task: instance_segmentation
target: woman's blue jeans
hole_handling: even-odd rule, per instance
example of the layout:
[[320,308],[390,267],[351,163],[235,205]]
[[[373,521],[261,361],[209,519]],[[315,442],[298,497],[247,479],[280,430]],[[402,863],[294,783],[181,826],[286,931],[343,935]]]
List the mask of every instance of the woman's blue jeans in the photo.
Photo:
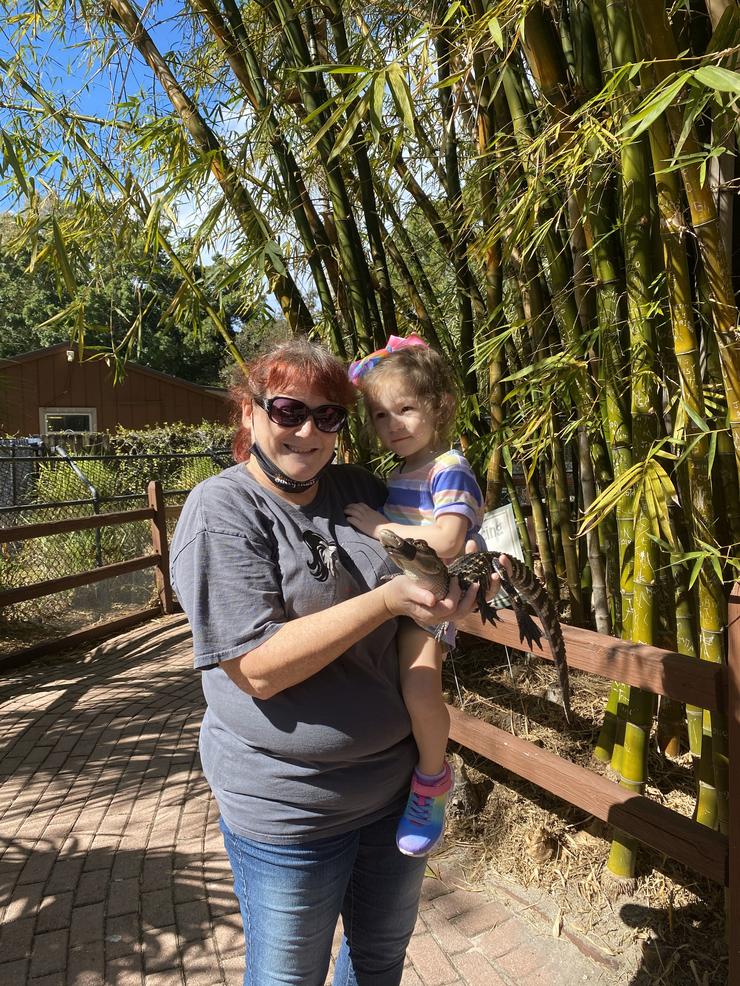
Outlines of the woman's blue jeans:
[[400,986],[406,949],[415,925],[426,860],[404,856],[396,849],[395,838],[398,817],[396,813],[346,834],[302,844],[272,845],[252,841],[232,833],[221,820],[221,827],[234,876],[234,888],[240,904],[244,926],[246,955],[244,986],[324,986],[338,917],[342,915],[344,932],[333,980],[334,986]]

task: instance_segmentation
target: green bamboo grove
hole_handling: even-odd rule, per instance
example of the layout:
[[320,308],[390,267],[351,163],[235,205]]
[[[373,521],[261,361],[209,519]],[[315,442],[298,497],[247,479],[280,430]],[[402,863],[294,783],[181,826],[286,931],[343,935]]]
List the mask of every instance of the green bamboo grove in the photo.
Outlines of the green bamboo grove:
[[[91,246],[104,230],[120,247],[144,230],[148,249],[168,255],[182,280],[179,314],[200,312],[234,350],[223,316],[222,294],[242,286],[244,332],[266,299],[296,333],[313,334],[347,359],[379,347],[391,333],[418,332],[448,357],[463,393],[459,433],[485,484],[488,507],[512,500],[527,560],[536,559],[567,620],[721,664],[729,585],[737,578],[740,535],[740,343],[737,326],[740,255],[734,201],[740,84],[740,10],[729,0],[666,7],[664,0],[452,0],[419,7],[388,2],[357,9],[335,0],[198,0],[136,7],[128,0],[95,5],[57,2],[12,4],[14,35],[1,63],[2,179],[16,218],[16,237],[3,248],[33,247],[33,263],[51,265],[59,284],[61,321],[79,338],[88,324],[77,286],[106,273],[90,267]],[[594,753],[630,790],[643,791],[652,734],[666,756],[677,753],[685,725],[696,768],[698,820],[720,830],[726,826],[728,769],[725,725],[719,716],[665,702],[614,682]],[[40,50],[69,51],[95,80],[108,79],[108,103],[89,111],[81,88],[62,94]],[[608,866],[617,881],[634,878],[635,846],[616,832]],[[200,256],[209,249],[227,254],[222,282],[204,284],[198,275]],[[119,358],[136,351],[137,325],[113,346]],[[189,216],[190,253],[179,248],[184,212]]]

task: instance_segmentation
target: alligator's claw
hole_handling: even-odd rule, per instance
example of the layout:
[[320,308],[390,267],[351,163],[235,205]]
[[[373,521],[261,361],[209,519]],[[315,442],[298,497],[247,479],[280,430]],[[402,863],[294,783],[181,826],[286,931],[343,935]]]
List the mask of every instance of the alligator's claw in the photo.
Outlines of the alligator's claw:
[[526,641],[528,647],[531,649],[534,642],[541,649],[541,641],[543,634],[541,630],[530,615],[524,608],[518,598],[516,599],[512,598],[511,602],[516,618],[521,642]]

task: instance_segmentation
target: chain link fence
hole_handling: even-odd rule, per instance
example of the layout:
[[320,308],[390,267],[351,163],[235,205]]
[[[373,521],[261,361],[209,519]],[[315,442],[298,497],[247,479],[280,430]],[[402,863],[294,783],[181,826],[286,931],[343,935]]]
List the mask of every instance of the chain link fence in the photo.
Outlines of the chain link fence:
[[[160,480],[167,504],[180,504],[197,483],[232,464],[230,449],[216,448],[187,452],[130,452],[125,454],[69,451],[63,445],[13,439],[0,441],[0,527],[11,527],[147,507],[146,487],[150,480]],[[0,608],[0,654],[151,606],[156,600],[153,570],[145,570]],[[0,590],[23,587],[123,561],[151,552],[151,533],[148,521],[112,527],[56,534],[0,545]],[[175,520],[168,521],[168,537],[172,535]]]

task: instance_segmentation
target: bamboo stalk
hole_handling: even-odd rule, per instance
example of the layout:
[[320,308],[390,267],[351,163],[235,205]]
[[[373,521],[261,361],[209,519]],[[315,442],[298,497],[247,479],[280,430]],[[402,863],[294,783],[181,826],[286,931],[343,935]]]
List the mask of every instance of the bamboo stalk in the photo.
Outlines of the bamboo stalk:
[[[652,154],[658,188],[658,199],[671,318],[682,399],[689,410],[701,420],[705,417],[698,343],[695,329],[688,262],[682,238],[683,231],[681,197],[675,172],[666,169],[672,154],[666,124],[660,117],[649,129]],[[708,465],[709,441],[707,433],[700,433],[691,417],[686,424],[686,438],[690,444],[687,465],[690,505],[688,516],[694,539],[710,543],[714,540],[711,485]],[[724,657],[722,642],[717,630],[724,618],[724,601],[722,587],[708,558],[702,566],[698,582],[699,640],[699,658],[721,663]],[[715,792],[710,777],[711,770],[704,758],[710,748],[706,735],[702,745],[702,761],[698,766],[698,793],[697,818],[713,822],[717,811],[724,818],[727,790]],[[710,720],[703,726],[717,733],[711,747],[717,773],[723,777],[726,754],[719,719],[713,727]],[[698,712],[686,710],[692,723],[690,737],[695,752],[698,739]],[[649,81],[648,69],[643,71]]]
[[279,132],[279,127],[259,68],[259,64],[234,0],[224,0],[224,8],[228,19],[227,23],[211,0],[191,0],[193,7],[205,17],[233,72],[256,111],[263,121],[270,144],[275,154],[288,197],[291,212],[303,244],[323,311],[330,323],[336,351],[345,356],[344,343],[337,319],[336,307],[322,262],[327,260],[328,244],[325,238],[319,243],[315,234],[320,221],[305,191],[297,161]]
[[211,171],[223,190],[245,234],[256,248],[265,251],[265,267],[274,286],[275,294],[286,318],[294,329],[301,332],[308,332],[314,324],[301,293],[291,275],[287,271],[279,272],[269,255],[269,251],[280,253],[280,248],[274,239],[267,223],[246,189],[239,180],[220,142],[175,78],[134,9],[126,0],[109,0],[107,7],[108,16],[120,27],[130,41],[139,51],[170,100],[179,118],[200,152],[209,155]]
[[[635,527],[635,543],[634,613],[631,638],[638,643],[653,643],[653,596],[657,550],[652,537],[651,523],[643,501],[641,500]],[[647,775],[647,761],[649,737],[653,718],[654,698],[652,694],[634,688],[630,690],[629,709],[624,733],[623,750],[620,765],[620,784],[635,793],[643,793]],[[634,879],[636,842],[622,833],[615,832],[607,865],[609,872],[620,881],[631,883]]]
[[527,525],[517,491],[512,478],[508,471],[503,471],[504,480],[514,514],[516,524],[523,552],[525,564],[532,570],[533,565],[533,554],[531,540],[528,525]]
[[[680,171],[687,197],[692,223],[709,289],[708,296],[721,365],[737,467],[740,472],[740,338],[737,331],[737,312],[728,260],[726,256],[715,205],[709,185],[703,181],[699,165],[696,161],[699,155],[699,145],[693,130],[689,130],[684,140]],[[655,76],[662,81],[678,68],[678,52],[662,0],[629,0],[633,18],[639,25],[650,55],[655,61]],[[675,112],[669,112],[668,119],[676,141],[683,127]]]
[[281,170],[281,175],[285,175],[291,194],[296,194],[299,198],[311,231],[331,277],[329,245],[327,236],[313,202],[307,194],[303,174],[294,154],[281,131],[281,125],[274,110],[275,102],[270,98],[262,67],[235,0],[223,0],[226,24],[222,20],[212,0],[191,0],[203,8],[209,24],[222,47],[234,73],[264,125],[271,147],[275,150]]
[[580,571],[574,536],[563,446],[555,428],[551,438],[553,490],[558,518],[558,526],[561,542],[571,617],[572,622],[580,626],[583,622],[583,606]]
[[[487,230],[493,230],[496,220],[496,182],[486,164],[496,129],[492,88],[481,49],[477,46],[473,53],[474,81],[476,89],[476,131],[478,152],[482,165],[480,180],[480,202],[483,221]],[[502,251],[499,236],[493,233],[487,237],[484,262],[487,317],[486,334],[495,336],[505,321],[503,291]],[[490,359],[488,369],[488,403],[493,433],[500,434],[504,418],[503,400],[504,392],[501,381],[504,374],[503,359],[497,354]],[[496,441],[487,463],[486,476],[485,503],[488,509],[494,509],[499,505],[504,471],[502,466],[503,452],[501,441]],[[479,0],[474,0],[473,9],[477,18],[483,17],[483,7]]]
[[[385,334],[375,340],[378,346],[384,345],[388,335],[397,333],[396,314],[384,245],[384,239],[377,207],[372,168],[368,156],[363,127],[359,123],[350,145],[353,153],[359,180],[360,196],[371,255],[373,259],[373,272],[378,284],[378,292]],[[331,13],[331,27],[335,39],[336,55],[339,62],[350,61],[349,49],[340,0],[328,0],[327,6]],[[336,77],[339,88],[345,89],[342,75]],[[357,100],[347,106],[347,117],[351,114]],[[310,6],[305,12],[310,16]]]
[[[649,313],[651,301],[649,287],[651,282],[650,201],[648,177],[647,143],[644,139],[623,143],[621,149],[621,181],[622,225],[625,261],[630,354],[631,398],[631,428],[635,459],[645,460],[658,433],[658,405],[655,381],[655,337]],[[655,637],[656,618],[654,594],[658,551],[654,539],[647,498],[650,490],[644,488],[635,502],[635,524],[632,641],[653,644]],[[620,761],[621,784],[641,794],[647,779],[647,752],[654,705],[653,696],[631,687]],[[627,11],[621,0],[610,0],[606,5],[606,20],[614,66],[620,66],[635,60]],[[615,833],[607,866],[610,872],[621,880],[634,880],[636,843]],[[628,106],[632,94],[625,83],[621,91]]]
[[[360,351],[369,353],[382,333],[374,293],[368,291],[370,275],[350,199],[342,173],[340,161],[332,157],[335,135],[332,131],[326,131],[317,142],[316,150],[320,158],[332,208],[332,220],[334,225],[345,290]],[[316,133],[327,120],[327,111],[322,108],[329,98],[321,72],[316,70],[300,20],[290,0],[259,0],[260,5],[280,30],[280,38],[286,57],[296,70],[297,84],[306,113],[315,115],[312,125]]]
[[430,343],[436,336],[438,349],[445,354],[461,377],[463,369],[458,348],[449,332],[444,315],[437,301],[436,294],[409,234],[389,194],[381,189],[379,193],[382,197],[383,207],[392,224],[394,241],[398,240],[397,253],[402,254],[403,259],[419,286],[434,329],[435,337],[430,337]]
[[451,87],[449,83],[451,72],[450,64],[451,50],[450,30],[447,24],[448,17],[447,0],[435,0],[433,6],[434,18],[438,25],[434,38],[436,52],[442,127],[442,145],[445,164],[445,186],[449,210],[452,221],[452,257],[457,283],[457,295],[460,314],[460,346],[464,372],[463,385],[466,393],[475,394],[478,388],[473,366],[474,347],[473,276],[468,260],[469,233],[464,220],[457,137]]
[[560,595],[547,526],[545,511],[535,473],[527,475],[527,465],[525,461],[525,479],[529,501],[531,506],[535,537],[546,587],[552,599],[559,600]]

